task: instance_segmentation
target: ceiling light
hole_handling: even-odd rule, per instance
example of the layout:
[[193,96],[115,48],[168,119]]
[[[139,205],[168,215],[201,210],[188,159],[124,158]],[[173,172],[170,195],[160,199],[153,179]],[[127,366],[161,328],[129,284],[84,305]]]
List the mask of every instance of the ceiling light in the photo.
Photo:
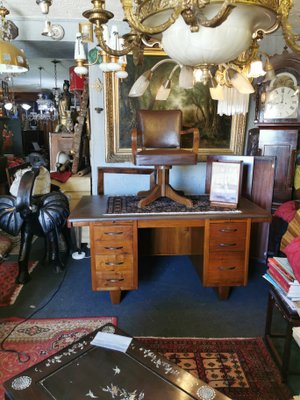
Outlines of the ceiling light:
[[147,43],[146,38],[153,37],[160,40],[162,47],[169,57],[184,65],[190,66],[203,65],[218,65],[236,60],[246,51],[253,51],[258,40],[275,31],[281,26],[287,45],[297,52],[300,48],[297,44],[298,35],[294,34],[288,22],[289,13],[293,5],[293,0],[280,1],[258,0],[247,1],[243,0],[225,1],[221,3],[216,0],[199,1],[199,0],[158,1],[146,0],[142,1],[134,0],[121,0],[126,20],[132,30],[123,36],[124,40],[124,46],[122,50],[116,49],[106,37],[104,28],[107,22],[115,16],[105,9],[105,0],[91,0],[93,8],[85,11],[82,15],[95,25],[95,35],[102,50],[111,55],[116,56],[127,54],[132,51],[135,55],[143,51]]
[[52,4],[52,0],[36,0],[36,4],[40,6],[41,12],[44,14],[48,14],[49,12],[49,8]]
[[[18,48],[9,41],[13,38],[17,36],[18,32],[12,35],[11,32],[11,21],[4,20],[7,14],[8,16],[9,12],[5,7],[0,4],[0,73],[7,73],[11,74],[27,72],[29,69],[29,67],[24,51]],[[18,28],[12,23],[16,29]]]

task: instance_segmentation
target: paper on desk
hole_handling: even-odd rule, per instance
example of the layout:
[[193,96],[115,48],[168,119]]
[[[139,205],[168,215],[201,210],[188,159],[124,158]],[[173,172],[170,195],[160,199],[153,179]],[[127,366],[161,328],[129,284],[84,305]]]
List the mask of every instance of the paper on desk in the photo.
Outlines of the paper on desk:
[[92,341],[91,344],[95,346],[102,347],[122,352],[126,352],[132,340],[132,338],[130,337],[113,334],[105,332],[98,332],[95,337]]

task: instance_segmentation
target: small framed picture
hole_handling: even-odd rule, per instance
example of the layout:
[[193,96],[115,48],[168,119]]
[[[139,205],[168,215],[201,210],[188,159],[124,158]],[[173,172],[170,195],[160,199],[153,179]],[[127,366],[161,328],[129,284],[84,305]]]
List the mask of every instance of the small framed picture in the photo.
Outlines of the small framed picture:
[[79,32],[81,33],[82,37],[82,42],[84,43],[93,42],[93,27],[92,23],[88,22],[82,22],[84,23],[79,23]]
[[210,197],[209,197],[211,206],[225,207],[230,208],[237,208],[239,202],[241,187],[242,161],[238,162],[212,162],[211,182],[210,193]]

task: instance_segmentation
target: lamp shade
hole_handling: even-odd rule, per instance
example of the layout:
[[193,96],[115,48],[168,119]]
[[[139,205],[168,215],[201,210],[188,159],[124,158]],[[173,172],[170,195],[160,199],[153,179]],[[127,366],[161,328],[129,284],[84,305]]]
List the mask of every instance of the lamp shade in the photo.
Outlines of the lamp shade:
[[[252,44],[252,36],[258,29],[267,30],[275,24],[276,20],[276,13],[266,8],[251,5],[251,7],[245,4],[236,4],[236,6],[226,20],[220,25],[213,28],[201,26],[198,32],[191,32],[190,28],[181,16],[166,30],[162,34],[162,47],[169,57],[184,65],[193,66],[207,64],[219,64],[228,62],[234,60]],[[204,17],[211,19],[217,14],[220,8],[217,2],[206,6],[203,10]],[[148,25],[155,25],[162,16],[159,15],[149,18]]]
[[[77,91],[83,91],[84,89],[84,84],[85,78],[81,76],[78,76],[74,71],[76,67],[75,66],[71,66],[69,69],[70,88],[70,92]],[[83,68],[85,68],[84,66]],[[82,75],[84,75],[83,73]]]
[[262,61],[258,60],[253,60],[250,65],[250,69],[248,73],[248,77],[257,78],[266,74],[266,71],[264,71]]
[[0,39],[0,73],[21,73],[29,71],[29,67],[24,51],[18,48],[8,41],[3,41],[5,40]]
[[131,97],[137,97],[142,96],[148,87],[152,76],[152,71],[148,70],[147,70],[137,79],[131,88],[129,93],[128,96]]

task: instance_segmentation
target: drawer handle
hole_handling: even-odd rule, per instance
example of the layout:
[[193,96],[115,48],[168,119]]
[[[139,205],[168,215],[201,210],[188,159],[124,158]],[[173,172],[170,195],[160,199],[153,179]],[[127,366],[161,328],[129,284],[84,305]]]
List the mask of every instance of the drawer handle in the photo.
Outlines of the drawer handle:
[[237,245],[236,243],[220,243],[219,246],[222,247],[233,247]]
[[121,235],[124,233],[122,232],[104,232],[105,235],[112,236],[116,236]]
[[117,279],[107,279],[106,281],[108,282],[115,283],[119,282],[124,281],[124,278],[121,278]]
[[227,228],[220,229],[220,232],[227,233],[235,232],[238,230],[235,228],[230,228],[232,229],[228,228]]
[[234,266],[227,266],[229,267],[225,266],[222,266],[218,268],[220,269],[218,270],[222,271],[233,270],[237,268]]
[[118,266],[124,264],[124,262],[106,262],[105,265],[110,266]]
[[116,247],[103,247],[107,250],[119,250],[123,248],[123,246],[120,246]]

